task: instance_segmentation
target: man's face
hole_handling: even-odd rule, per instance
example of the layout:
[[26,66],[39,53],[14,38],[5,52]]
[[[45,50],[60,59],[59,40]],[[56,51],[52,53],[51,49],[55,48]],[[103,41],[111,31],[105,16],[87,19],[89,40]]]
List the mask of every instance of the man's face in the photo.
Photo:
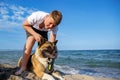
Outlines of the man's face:
[[55,22],[53,18],[49,15],[47,16],[46,17],[44,22],[45,26],[46,29],[51,29],[55,27]]

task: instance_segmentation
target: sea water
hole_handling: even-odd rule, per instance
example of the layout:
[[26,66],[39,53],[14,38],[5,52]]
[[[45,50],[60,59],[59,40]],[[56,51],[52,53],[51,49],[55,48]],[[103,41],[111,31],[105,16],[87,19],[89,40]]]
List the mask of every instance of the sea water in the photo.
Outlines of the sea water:
[[[59,50],[58,52],[58,56],[56,60],[55,61],[55,66],[54,64],[55,70],[58,70],[64,73],[65,74],[83,74],[95,76],[107,77],[114,78],[120,78],[120,50]],[[15,66],[17,65],[17,60],[18,62],[19,57],[23,55],[23,52],[20,50],[1,50],[0,53],[0,64],[9,64]]]

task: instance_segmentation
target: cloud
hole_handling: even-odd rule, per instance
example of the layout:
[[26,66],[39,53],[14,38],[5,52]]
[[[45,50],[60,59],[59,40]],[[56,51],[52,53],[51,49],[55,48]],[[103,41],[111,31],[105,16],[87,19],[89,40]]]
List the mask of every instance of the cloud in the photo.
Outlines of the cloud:
[[13,28],[17,28],[22,25],[22,23],[27,16],[28,15],[33,12],[37,10],[35,9],[30,9],[26,7],[27,8],[20,6],[10,5],[6,3],[2,2],[0,2],[0,29]]

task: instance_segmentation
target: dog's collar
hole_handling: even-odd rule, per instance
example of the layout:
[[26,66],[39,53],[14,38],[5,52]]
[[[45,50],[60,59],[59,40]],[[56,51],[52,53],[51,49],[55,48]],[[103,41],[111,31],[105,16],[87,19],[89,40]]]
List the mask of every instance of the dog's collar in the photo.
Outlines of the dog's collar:
[[48,66],[45,71],[45,72],[50,74],[51,73],[53,72],[54,63],[54,59],[50,58],[48,58]]

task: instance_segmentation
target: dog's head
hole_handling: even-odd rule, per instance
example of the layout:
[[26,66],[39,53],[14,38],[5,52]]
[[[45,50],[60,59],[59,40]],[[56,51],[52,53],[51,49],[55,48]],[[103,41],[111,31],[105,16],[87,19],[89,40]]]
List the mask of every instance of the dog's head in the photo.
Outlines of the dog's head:
[[57,49],[56,45],[57,43],[57,39],[55,42],[51,42],[47,41],[44,43],[38,46],[37,51],[37,55],[41,56],[39,57],[48,58],[56,58],[57,56]]

